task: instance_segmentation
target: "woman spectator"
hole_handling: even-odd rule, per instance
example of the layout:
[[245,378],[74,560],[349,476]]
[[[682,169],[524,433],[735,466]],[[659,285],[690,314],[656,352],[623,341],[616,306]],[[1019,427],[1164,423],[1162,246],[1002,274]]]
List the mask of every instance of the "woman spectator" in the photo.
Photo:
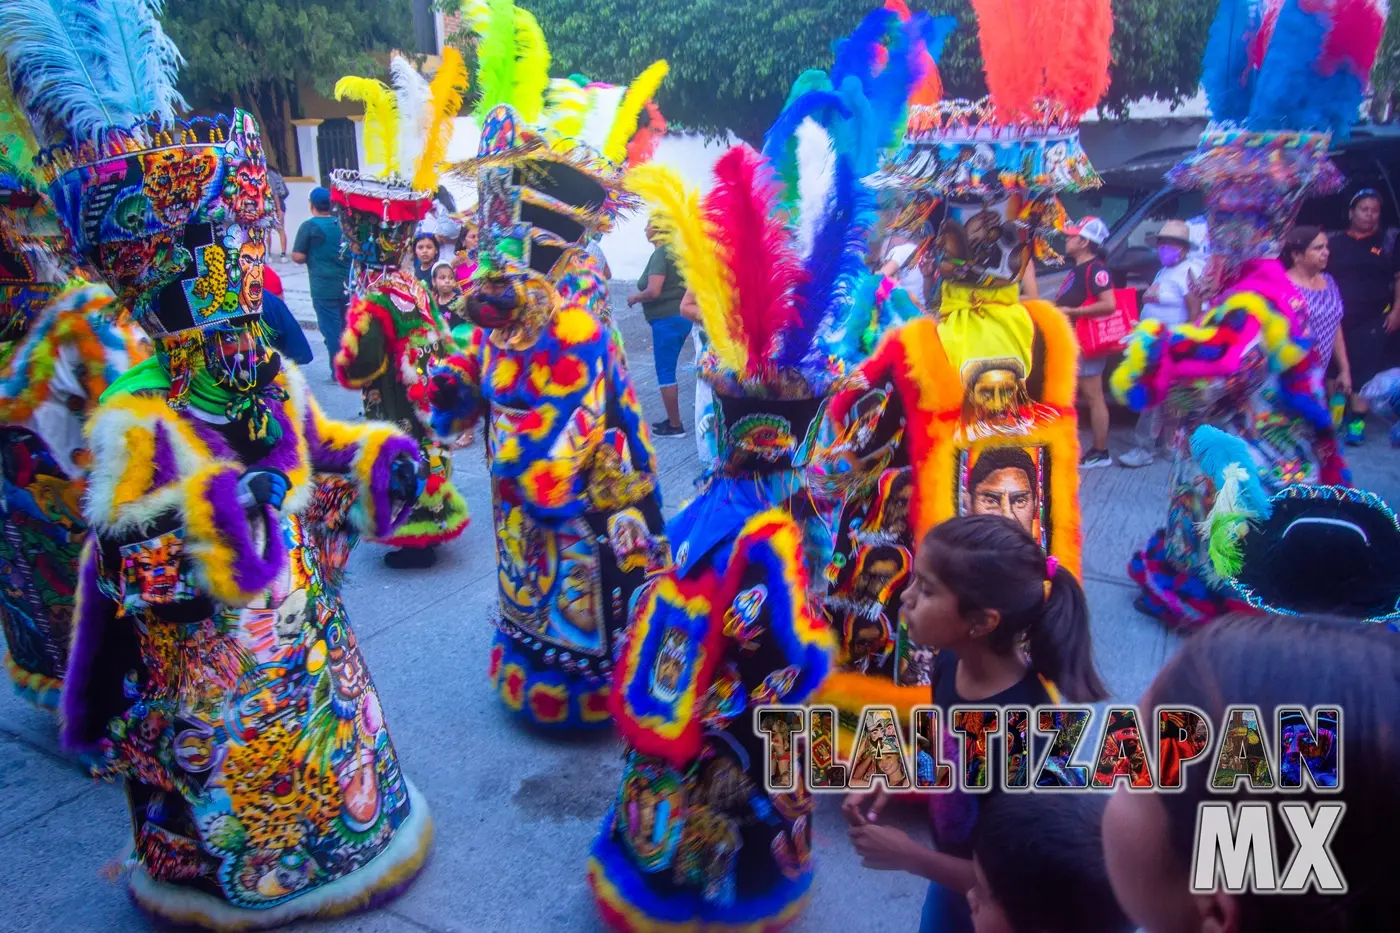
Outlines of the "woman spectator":
[[897,282],[918,305],[923,306],[925,299],[925,277],[920,264],[917,243],[905,241],[901,238],[892,237],[887,244],[883,263],[880,269],[880,274]]
[[470,281],[478,268],[478,247],[479,237],[477,227],[472,222],[465,222],[462,227],[457,244],[456,254],[452,262],[455,269],[456,278],[459,283],[464,283]]
[[[1102,316],[1114,312],[1115,304],[1112,279],[1103,260],[1104,246],[1110,230],[1100,218],[1089,216],[1078,223],[1066,226],[1066,253],[1074,264],[1063,284],[1056,300],[1058,308],[1070,318]],[[1080,468],[1091,469],[1111,466],[1113,462],[1108,446],[1109,416],[1103,382],[1107,356],[1080,362],[1079,394],[1088,404],[1093,445],[1081,457]]]
[[1377,190],[1366,188],[1357,192],[1351,199],[1348,230],[1331,236],[1329,243],[1329,270],[1340,291],[1343,307],[1341,330],[1347,351],[1352,385],[1345,435],[1347,443],[1357,445],[1364,441],[1364,417],[1370,406],[1359,394],[1366,383],[1380,372],[1396,364],[1389,336],[1400,327],[1400,302],[1396,302],[1397,272],[1396,257],[1387,247],[1385,234],[1381,226],[1381,199]]
[[1340,327],[1344,316],[1343,300],[1336,281],[1326,271],[1330,253],[1328,238],[1318,226],[1297,226],[1285,237],[1281,258],[1290,278],[1302,293],[1306,302],[1307,323],[1314,342],[1320,375],[1329,379],[1335,373],[1336,388],[1345,396],[1352,393],[1352,379],[1345,336]]

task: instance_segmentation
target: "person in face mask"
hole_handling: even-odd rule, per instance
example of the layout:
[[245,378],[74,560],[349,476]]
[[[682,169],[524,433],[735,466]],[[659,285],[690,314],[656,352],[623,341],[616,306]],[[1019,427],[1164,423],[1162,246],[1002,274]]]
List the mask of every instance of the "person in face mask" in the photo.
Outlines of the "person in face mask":
[[[1169,325],[1185,323],[1196,318],[1200,311],[1200,300],[1193,287],[1199,272],[1196,263],[1190,261],[1192,252],[1191,232],[1187,223],[1179,220],[1169,220],[1163,224],[1155,238],[1155,248],[1162,266],[1145,294],[1140,316],[1142,320],[1155,319]],[[1155,450],[1164,434],[1165,411],[1161,405],[1141,412],[1135,433],[1136,447],[1119,457],[1121,466],[1133,468],[1148,466],[1155,461]]]

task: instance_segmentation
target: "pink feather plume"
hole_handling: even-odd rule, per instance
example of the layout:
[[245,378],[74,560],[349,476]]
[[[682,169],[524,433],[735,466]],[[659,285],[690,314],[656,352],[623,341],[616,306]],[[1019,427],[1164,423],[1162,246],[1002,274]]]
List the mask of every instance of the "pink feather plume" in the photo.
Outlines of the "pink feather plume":
[[778,334],[799,321],[793,298],[802,276],[802,265],[794,247],[790,232],[777,211],[779,189],[771,169],[760,154],[747,145],[735,146],[719,159],[714,169],[715,185],[705,200],[705,215],[712,229],[720,259],[730,275],[735,295],[735,315],[730,327],[748,348],[750,376],[762,378],[771,375]]

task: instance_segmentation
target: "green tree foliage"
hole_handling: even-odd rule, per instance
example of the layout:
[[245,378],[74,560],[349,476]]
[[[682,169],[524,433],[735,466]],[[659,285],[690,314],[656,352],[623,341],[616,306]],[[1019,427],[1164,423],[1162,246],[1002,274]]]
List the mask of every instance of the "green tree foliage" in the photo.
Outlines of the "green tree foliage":
[[[713,134],[729,129],[747,140],[759,139],[781,106],[791,83],[803,69],[831,65],[831,44],[848,32],[875,3],[871,0],[798,0],[784,5],[761,0],[657,0],[644,4],[607,0],[520,0],[537,16],[550,42],[556,76],[578,71],[596,80],[624,84],[656,58],[668,58],[673,69],[659,96],[663,111],[673,124]],[[1115,11],[1113,82],[1105,106],[1120,112],[1125,102],[1145,95],[1178,101],[1196,92],[1201,56],[1214,4],[1189,0],[1117,0]],[[958,16],[959,26],[944,53],[941,69],[948,94],[975,97],[985,93],[973,11],[968,0],[915,0],[910,7]]]
[[168,0],[163,23],[186,59],[179,87],[193,107],[225,109],[235,105],[251,109],[263,129],[270,160],[285,171],[295,168],[293,127],[290,121],[301,114],[297,88],[309,86],[329,96],[337,79],[345,74],[370,74],[383,69],[371,56],[413,46],[410,0]]

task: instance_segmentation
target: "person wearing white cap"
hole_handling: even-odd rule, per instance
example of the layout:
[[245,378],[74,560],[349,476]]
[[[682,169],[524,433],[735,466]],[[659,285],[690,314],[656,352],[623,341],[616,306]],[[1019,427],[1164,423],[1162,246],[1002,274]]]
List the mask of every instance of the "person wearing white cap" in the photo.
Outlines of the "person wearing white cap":
[[[1159,320],[1168,325],[1183,324],[1195,318],[1200,310],[1200,297],[1193,292],[1201,270],[1191,259],[1193,249],[1192,232],[1186,221],[1170,220],[1165,222],[1155,236],[1155,247],[1161,267],[1144,297],[1140,318]],[[1135,433],[1136,447],[1118,458],[1120,465],[1131,468],[1145,467],[1154,462],[1156,449],[1164,432],[1165,407],[1159,406],[1143,411],[1140,415]]]
[[[1065,226],[1067,255],[1074,263],[1055,301],[1061,312],[1071,319],[1111,314],[1115,307],[1112,279],[1103,260],[1104,246],[1109,236],[1109,229],[1101,219],[1089,215],[1078,223]],[[1102,379],[1108,358],[1079,360],[1079,395],[1088,403],[1093,446],[1081,456],[1080,467],[1088,469],[1112,466],[1112,459],[1108,449],[1109,414]]]

